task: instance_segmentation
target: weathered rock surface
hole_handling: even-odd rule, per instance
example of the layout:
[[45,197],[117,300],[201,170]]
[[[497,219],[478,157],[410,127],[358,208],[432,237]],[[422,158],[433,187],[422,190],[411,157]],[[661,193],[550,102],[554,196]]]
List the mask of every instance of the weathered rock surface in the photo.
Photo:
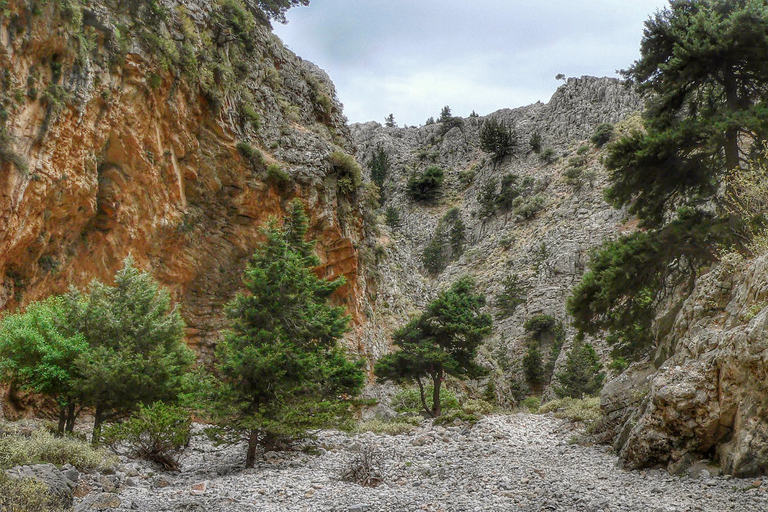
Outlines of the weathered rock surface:
[[79,473],[75,468],[70,465],[65,465],[60,469],[52,464],[35,464],[37,465],[18,466],[5,470],[6,474],[13,478],[33,478],[42,482],[48,487],[50,493],[62,506],[67,507],[71,506],[73,502],[73,492],[77,484],[79,477]]
[[[768,302],[768,255],[751,261],[729,258],[698,279],[694,291],[686,300],[677,316],[667,342],[674,353],[651,377],[647,392],[640,403],[626,408],[622,420],[621,435],[615,440],[621,458],[630,468],[660,464],[676,469],[701,458],[712,458],[725,473],[741,476],[768,474]],[[603,392],[603,404],[627,402],[621,397],[638,389],[641,394],[646,390],[635,385],[638,374],[610,384]]]
[[[83,287],[94,278],[108,281],[129,253],[171,291],[188,325],[187,340],[204,352],[214,343],[223,324],[223,305],[239,290],[244,263],[261,237],[258,228],[270,217],[282,215],[290,198],[299,197],[307,204],[323,267],[317,271],[326,276],[346,275],[349,283],[337,295],[359,323],[363,316],[365,284],[359,272],[357,246],[364,233],[356,199],[339,193],[328,155],[335,150],[351,150],[349,132],[332,84],[324,72],[288,51],[266,25],[256,23],[246,42],[239,42],[234,28],[216,14],[221,4],[191,0],[163,0],[157,4],[165,16],[159,22],[144,4],[107,0],[82,3],[11,0],[4,4],[0,25],[1,110],[0,145],[0,309],[12,309],[73,286]],[[287,184],[278,183],[265,172],[267,164],[277,164],[290,178]],[[247,143],[264,157],[246,158],[239,143]]]
[[[523,322],[535,314],[548,314],[568,324],[564,301],[583,273],[589,250],[623,229],[627,216],[604,202],[602,194],[607,178],[601,162],[602,153],[588,140],[600,123],[618,123],[641,109],[641,99],[617,79],[572,78],[556,91],[549,103],[498,111],[488,116],[464,119],[462,125],[448,129],[445,123],[405,128],[389,128],[374,122],[350,126],[360,162],[367,164],[379,149],[389,156],[390,170],[383,184],[384,207],[398,210],[401,224],[393,229],[384,227],[375,247],[369,247],[368,252],[377,254],[371,274],[378,324],[398,326],[416,309],[421,308],[440,290],[465,273],[474,276],[479,288],[487,295],[490,312],[503,288],[504,278],[517,273],[528,290],[526,299],[509,318],[496,317],[493,338],[485,355],[489,365],[500,364],[509,375],[525,350]],[[538,194],[544,199],[542,210],[529,219],[508,210],[481,219],[478,197],[489,182],[499,183],[506,174],[518,175],[518,185],[527,178],[533,181],[527,192],[529,198]],[[437,276],[428,276],[420,260],[425,247],[434,237],[442,217],[452,208],[459,208],[466,235],[464,251]],[[516,131],[518,142],[514,155],[498,163],[481,150],[479,134],[484,121],[493,117]],[[408,196],[407,185],[410,176],[436,164],[446,172],[441,198],[433,204],[417,203]],[[568,184],[564,174],[578,151],[589,177],[580,185]],[[540,134],[543,149],[553,149],[556,162],[548,163],[528,147],[532,134]],[[504,379],[498,380],[497,389],[504,390]]]

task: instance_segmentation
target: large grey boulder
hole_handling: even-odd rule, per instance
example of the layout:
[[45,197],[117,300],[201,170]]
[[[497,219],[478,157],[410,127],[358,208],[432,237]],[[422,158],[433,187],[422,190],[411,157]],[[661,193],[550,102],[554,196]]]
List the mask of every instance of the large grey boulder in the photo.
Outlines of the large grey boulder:
[[79,477],[79,473],[72,465],[64,465],[61,470],[52,464],[38,464],[34,465],[17,466],[6,470],[6,474],[12,478],[33,478],[42,482],[48,487],[49,491],[57,500],[63,506],[68,507],[72,505],[73,501],[73,491],[77,485],[77,481]]

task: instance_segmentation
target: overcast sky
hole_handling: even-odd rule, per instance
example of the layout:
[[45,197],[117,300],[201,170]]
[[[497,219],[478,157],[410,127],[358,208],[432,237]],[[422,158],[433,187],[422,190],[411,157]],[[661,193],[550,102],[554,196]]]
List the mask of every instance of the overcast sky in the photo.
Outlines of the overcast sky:
[[437,117],[443,105],[449,105],[454,115],[467,116],[474,110],[482,116],[502,108],[511,108],[549,99],[560,83],[554,78],[559,72],[573,78],[584,75],[617,76],[615,71],[628,67],[638,56],[644,20],[669,3],[665,0],[311,0],[310,5],[289,10],[287,26],[275,23],[275,31],[291,50],[326,70],[334,82],[350,122],[383,121],[386,114],[393,113],[398,124],[419,125],[431,116]]

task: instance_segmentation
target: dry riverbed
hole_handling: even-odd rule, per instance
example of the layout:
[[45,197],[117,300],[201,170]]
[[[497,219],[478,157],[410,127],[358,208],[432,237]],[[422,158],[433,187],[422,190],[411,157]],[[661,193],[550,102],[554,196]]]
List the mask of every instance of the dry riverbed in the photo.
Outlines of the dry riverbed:
[[[251,511],[342,511],[346,512],[453,511],[625,511],[664,512],[707,511],[768,512],[768,479],[737,479],[700,474],[695,478],[671,476],[660,470],[628,471],[617,468],[617,457],[605,446],[583,446],[574,442],[581,429],[568,421],[546,416],[518,414],[488,416],[474,426],[434,427],[425,423],[410,433],[392,436],[367,433],[351,435],[333,431],[320,432],[318,439],[319,454],[312,455],[302,452],[270,453],[252,470],[243,470],[244,447],[215,448],[202,436],[197,436],[183,458],[180,473],[165,473],[142,463],[127,462],[116,475],[82,475],[76,510],[98,510],[108,504],[110,510],[230,512]],[[339,478],[354,458],[367,449],[381,458],[381,483],[375,487],[364,487]]]

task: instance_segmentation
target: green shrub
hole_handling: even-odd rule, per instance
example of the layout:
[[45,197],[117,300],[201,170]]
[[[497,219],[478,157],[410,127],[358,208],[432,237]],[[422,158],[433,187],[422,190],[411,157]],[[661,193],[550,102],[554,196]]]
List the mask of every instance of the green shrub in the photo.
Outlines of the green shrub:
[[527,320],[523,325],[524,330],[533,337],[540,340],[543,333],[553,330],[557,322],[553,316],[545,314],[538,314],[540,315],[535,315]]
[[589,150],[589,146],[585,145],[581,145],[576,151],[577,155],[585,155]]
[[329,155],[329,161],[337,178],[337,184],[339,192],[343,194],[350,194],[357,190],[362,185],[361,169],[353,157],[341,151],[335,151]]
[[[419,412],[423,410],[419,389],[416,387],[408,387],[397,393],[393,399],[392,406],[397,412]],[[443,411],[459,408],[459,402],[455,394],[447,388],[442,388],[440,395],[440,404]],[[431,398],[433,389],[431,385],[425,388],[425,396]]]
[[236,148],[241,155],[251,166],[255,170],[263,169],[265,164],[264,156],[261,151],[255,148],[245,141],[241,141],[237,143]]
[[564,398],[550,401],[544,404],[539,408],[538,413],[541,414],[552,413],[557,418],[569,419],[575,421],[581,421],[588,424],[593,424],[603,418],[603,413],[600,407],[600,397],[590,397],[583,399]]
[[22,433],[11,426],[0,438],[0,472],[13,466],[43,463],[51,463],[57,465],[71,464],[82,471],[97,469],[102,470],[113,468],[117,463],[117,458],[102,449],[95,449],[87,442],[71,437],[56,437],[49,432],[39,429],[27,434]]
[[431,166],[422,173],[414,173],[409,179],[407,186],[409,195],[413,200],[423,202],[429,202],[433,201],[439,196],[440,190],[444,180],[444,173],[443,169],[437,166]]
[[51,494],[47,486],[42,482],[34,478],[24,478],[18,479],[7,476],[4,472],[0,470],[0,511],[5,512],[63,512],[68,509],[60,505],[59,500]]
[[542,136],[537,132],[532,134],[530,139],[529,144],[531,151],[535,153],[540,154],[542,149]]
[[242,118],[246,122],[255,130],[259,130],[261,123],[261,117],[250,104],[243,104],[241,111]]
[[472,413],[468,413],[461,409],[456,409],[447,412],[438,417],[433,419],[433,425],[446,425],[454,423],[457,420],[473,424],[481,419],[481,415]]
[[422,419],[420,416],[405,416],[389,421],[385,421],[378,418],[362,422],[357,426],[356,431],[360,433],[367,432],[372,432],[377,434],[396,435],[407,433],[415,429],[420,423]]
[[521,406],[527,409],[532,413],[537,413],[541,405],[541,398],[534,396],[529,396],[520,402]]
[[611,140],[614,130],[614,126],[609,123],[601,123],[597,128],[595,132],[591,138],[591,140],[597,147],[601,147]]
[[505,318],[511,316],[519,305],[524,303],[527,299],[527,289],[522,282],[520,278],[517,274],[512,274],[504,278],[502,291],[497,297],[495,305],[499,312],[498,317]]
[[546,164],[550,164],[557,159],[553,148],[545,148],[539,155],[542,162]]
[[190,439],[191,420],[189,414],[182,408],[168,405],[158,402],[149,406],[143,406],[126,421],[110,426],[105,432],[105,442],[115,450],[124,444],[128,446],[132,456],[160,464],[164,468],[170,470],[178,469],[178,459],[189,443]]
[[545,377],[545,370],[539,344],[538,342],[531,342],[525,355],[522,360],[523,371],[527,382],[534,389],[539,390],[544,383]]
[[628,361],[623,357],[615,357],[608,366],[609,369],[617,373],[622,373],[628,366]]
[[494,405],[486,400],[480,399],[472,399],[462,404],[461,408],[464,412],[468,414],[485,415],[491,414],[494,410]]
[[273,163],[266,167],[267,177],[278,189],[282,190],[286,190],[291,183],[291,179],[290,175],[286,172],[278,165]]
[[493,155],[494,161],[499,162],[514,151],[517,141],[516,133],[511,129],[504,122],[494,118],[490,118],[484,122],[479,134],[480,140],[480,146],[482,150]]
[[575,340],[573,347],[567,354],[566,366],[563,372],[559,373],[555,376],[560,385],[555,388],[555,393],[560,397],[581,398],[587,395],[596,395],[602,387],[605,376],[601,371],[602,365],[599,358],[591,344],[584,343],[580,337]]
[[535,196],[523,198],[524,197],[518,197],[513,201],[514,214],[524,219],[530,219],[545,207],[545,200],[543,196],[537,193]]
[[385,215],[385,222],[390,228],[394,229],[400,226],[401,222],[399,211],[393,206],[389,206],[386,210]]

